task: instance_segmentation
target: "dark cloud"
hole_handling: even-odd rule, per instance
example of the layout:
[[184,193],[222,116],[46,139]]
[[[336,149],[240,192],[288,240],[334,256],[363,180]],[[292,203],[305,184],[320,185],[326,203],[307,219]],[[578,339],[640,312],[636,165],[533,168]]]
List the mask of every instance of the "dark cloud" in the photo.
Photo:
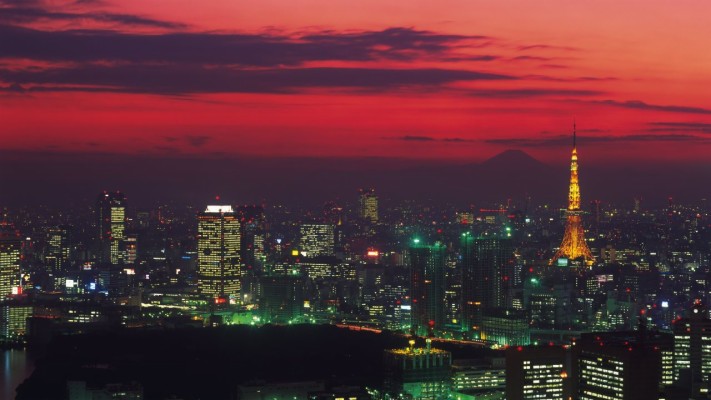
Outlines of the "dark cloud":
[[[65,91],[147,93],[170,95],[198,93],[291,93],[310,88],[337,88],[368,91],[431,87],[463,81],[518,79],[514,76],[458,69],[398,69],[343,67],[311,68],[303,67],[305,63],[323,61],[363,62],[381,60],[412,61],[426,59],[445,61],[493,61],[501,57],[489,54],[475,55],[460,54],[460,49],[486,45],[497,39],[486,36],[445,34],[403,27],[394,27],[377,31],[344,32],[327,30],[294,35],[267,33],[164,32],[147,34],[105,30],[87,30],[46,31],[16,25],[41,20],[73,20],[88,19],[130,26],[140,25],[180,30],[183,25],[131,15],[94,12],[84,13],[57,12],[36,1],[30,4],[13,1],[14,7],[3,9],[0,18],[0,58],[35,60],[60,66],[36,68],[0,67],[0,81],[6,85],[0,91],[26,92]],[[526,88],[522,89],[484,89],[467,92],[473,96],[503,98],[557,96],[583,97],[601,95],[600,91],[571,89]],[[523,47],[519,50],[542,49],[555,46],[536,45]],[[524,55],[514,58],[520,60],[546,58]]]
[[442,139],[443,142],[462,143],[471,142],[475,142],[475,140],[469,139],[460,138],[456,137],[452,137],[450,138],[446,138]]
[[5,9],[12,7],[23,6],[34,6],[42,4],[44,2],[41,0],[0,0],[0,6],[5,6]]
[[526,55],[524,56],[518,56],[511,59],[513,61],[549,61],[553,59],[553,58],[537,56],[530,56]]
[[562,144],[570,145],[571,141],[570,136],[561,136],[541,138],[505,138],[487,139],[483,141],[486,143],[505,146],[522,147],[534,147],[557,146],[564,145]]
[[[196,148],[202,147],[209,142],[214,139],[212,136],[204,135],[188,135],[184,137],[168,136],[164,137],[165,142],[172,144],[176,143],[183,140],[189,145]],[[155,146],[156,149],[174,149],[174,146]]]
[[541,65],[542,68],[555,69],[568,69],[569,67],[565,65],[557,64],[545,64]]
[[603,95],[605,92],[594,90],[570,89],[544,88],[520,88],[518,89],[485,89],[471,90],[467,91],[469,95],[478,97],[499,98],[519,98],[536,97],[559,96],[567,96],[582,97]]
[[400,137],[394,139],[405,141],[435,141],[436,139],[432,137],[426,136],[425,136],[408,135]]
[[20,85],[16,83],[14,83],[10,85],[5,87],[0,87],[0,91],[4,91],[18,93],[22,93],[26,92],[25,88]]
[[459,56],[454,56],[444,57],[440,59],[443,61],[453,62],[464,61],[479,61],[483,62],[494,61],[500,59],[501,57],[493,55],[457,55]]
[[680,113],[703,114],[711,114],[711,109],[684,106],[668,105],[660,105],[650,104],[637,100],[624,101],[606,100],[602,100],[595,103],[624,108],[667,112]]
[[77,13],[50,11],[41,7],[34,7],[40,3],[38,2],[31,3],[15,2],[16,7],[4,7],[0,13],[0,23],[9,25],[16,24],[25,24],[40,21],[58,21],[71,23],[81,21],[91,20],[97,22],[116,24],[130,26],[140,26],[158,28],[175,29],[187,27],[185,24],[153,19],[129,14],[121,14],[101,12],[91,12]]
[[559,46],[543,44],[537,44],[533,45],[523,45],[516,48],[520,51],[535,50],[549,50],[551,49],[569,51],[575,51],[580,50],[574,47],[563,46]]
[[[371,90],[381,90],[409,86],[440,85],[458,81],[493,80],[515,79],[509,76],[462,70],[428,69],[327,68],[312,68],[249,70],[220,67],[211,68],[192,65],[175,65],[168,68],[156,65],[139,65],[130,64],[113,66],[95,65],[86,65],[74,68],[57,68],[39,72],[25,71],[0,70],[0,80],[26,86],[26,90],[46,91],[51,90],[85,90],[85,85],[94,86],[96,90],[124,92],[168,94],[246,92],[263,93],[287,93],[302,88],[347,88]],[[28,88],[28,85],[65,85],[69,86]]]
[[576,79],[579,81],[614,81],[618,80],[618,78],[612,77],[596,77],[585,76],[581,77],[575,78],[572,79]]
[[74,0],[74,4],[79,5],[103,5],[107,3],[107,1],[103,0]]
[[576,77],[559,77],[544,75],[527,75],[522,78],[537,80],[547,81],[564,82],[587,82],[610,81],[614,81],[618,79],[614,77],[592,77],[588,76]]
[[351,46],[363,48],[371,48],[378,47],[397,56],[399,51],[410,51],[417,50],[427,53],[442,53],[449,50],[452,43],[468,40],[490,40],[490,37],[477,35],[472,36],[437,34],[426,31],[421,31],[410,28],[392,27],[382,31],[349,33],[330,31],[301,36],[300,40],[313,43],[318,43],[322,45],[329,44],[336,46],[341,46],[347,43]]
[[653,122],[648,125],[655,127],[648,130],[654,131],[665,132],[673,132],[684,131],[704,133],[711,133],[711,123],[691,122]]
[[708,142],[708,139],[694,135],[680,134],[659,135],[657,134],[637,134],[639,135],[616,136],[594,137],[592,142],[611,142],[618,141],[637,142],[639,141],[644,142],[648,141],[669,142]]
[[3,57],[22,58],[51,61],[89,62],[94,61],[110,61],[140,63],[187,63],[207,65],[234,65],[258,67],[292,66],[311,61],[339,60],[346,61],[366,61],[380,59],[415,60],[424,54],[448,56],[450,45],[470,37],[453,35],[445,35],[405,28],[394,28],[357,34],[342,34],[334,33],[293,37],[264,34],[173,33],[155,34],[142,34],[95,30],[43,31],[17,26],[0,26],[0,53]]
[[577,132],[580,133],[600,133],[609,132],[609,130],[603,129],[594,128],[590,128],[588,129],[577,129]]
[[386,139],[392,139],[404,141],[421,142],[434,142],[457,143],[476,142],[476,140],[467,139],[456,137],[440,138],[442,139],[429,136],[406,135],[406,136],[397,137],[393,138],[383,138]]
[[[623,142],[708,142],[709,140],[705,138],[693,135],[679,134],[660,135],[652,134],[641,134],[637,135],[631,135],[613,136],[609,135],[601,136],[578,137],[578,142],[588,144]],[[572,146],[572,139],[570,135],[558,135],[558,136],[542,138],[505,138],[489,139],[485,140],[486,143],[505,146],[530,147],[567,146]]]
[[196,147],[201,147],[208,143],[212,138],[211,136],[201,135],[196,136],[190,135],[186,137],[186,140],[191,146]]

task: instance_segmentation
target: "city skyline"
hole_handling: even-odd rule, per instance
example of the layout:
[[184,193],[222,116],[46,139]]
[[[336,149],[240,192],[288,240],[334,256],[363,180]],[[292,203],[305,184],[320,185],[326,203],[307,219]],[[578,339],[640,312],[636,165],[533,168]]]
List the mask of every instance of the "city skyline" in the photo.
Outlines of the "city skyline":
[[700,0],[600,1],[368,0],[356,1],[0,0],[0,358],[0,398],[30,399],[451,400],[711,399],[711,102],[706,88],[711,82],[711,2]]

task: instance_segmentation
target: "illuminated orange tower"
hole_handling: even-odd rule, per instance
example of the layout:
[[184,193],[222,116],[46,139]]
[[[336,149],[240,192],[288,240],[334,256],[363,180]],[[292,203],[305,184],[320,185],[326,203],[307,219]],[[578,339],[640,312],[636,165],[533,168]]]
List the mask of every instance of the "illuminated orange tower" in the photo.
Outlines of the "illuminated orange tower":
[[584,237],[584,230],[582,224],[580,205],[580,191],[578,179],[578,161],[576,143],[576,130],[574,123],[573,140],[573,146],[571,158],[571,170],[569,190],[568,207],[566,211],[567,219],[564,236],[560,247],[550,262],[551,264],[560,258],[566,258],[573,260],[583,258],[585,262],[593,262],[593,257]]

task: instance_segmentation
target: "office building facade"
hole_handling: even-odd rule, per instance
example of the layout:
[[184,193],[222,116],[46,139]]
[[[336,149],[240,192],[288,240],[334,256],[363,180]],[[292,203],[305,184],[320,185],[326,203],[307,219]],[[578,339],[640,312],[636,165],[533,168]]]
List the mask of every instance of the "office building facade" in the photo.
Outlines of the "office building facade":
[[411,312],[412,320],[411,329],[414,334],[421,336],[428,336],[435,330],[441,329],[446,319],[444,298],[445,288],[445,275],[446,247],[440,241],[430,245],[422,244],[419,239],[414,239],[409,250],[410,254],[411,298]]
[[126,197],[120,192],[102,192],[97,199],[96,211],[97,221],[97,252],[97,260],[102,263],[119,264],[123,263],[123,243],[126,226]]
[[218,299],[225,299],[230,298],[231,302],[239,302],[241,292],[240,277],[241,273],[240,252],[240,223],[231,206],[219,205],[209,205],[204,212],[198,214],[198,289],[200,293]]

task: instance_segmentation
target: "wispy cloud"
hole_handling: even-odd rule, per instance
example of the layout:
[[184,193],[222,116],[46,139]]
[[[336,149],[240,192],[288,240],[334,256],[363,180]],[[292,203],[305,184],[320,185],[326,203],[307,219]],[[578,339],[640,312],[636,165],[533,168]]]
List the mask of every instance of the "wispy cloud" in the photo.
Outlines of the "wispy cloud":
[[566,65],[558,64],[543,64],[539,67],[550,69],[569,69],[570,67]]
[[396,138],[394,139],[405,141],[419,141],[424,142],[431,141],[435,141],[436,139],[432,137],[426,136],[406,135],[401,137]]
[[606,92],[595,90],[575,89],[553,88],[519,88],[517,89],[478,89],[465,91],[468,95],[477,97],[496,98],[522,98],[541,97],[564,96],[583,97],[604,95]]
[[561,46],[545,44],[534,44],[532,45],[522,45],[517,48],[519,51],[540,50],[553,50],[574,51],[578,51],[579,49],[574,47],[566,46]]
[[544,75],[532,74],[523,76],[522,78],[533,80],[549,81],[560,82],[594,82],[611,81],[615,81],[619,79],[613,77],[603,77],[581,76],[576,77],[554,76]]
[[554,58],[549,57],[535,56],[526,55],[522,56],[517,56],[510,59],[513,61],[545,61],[550,61],[554,59]]
[[[186,24],[149,18],[136,15],[104,12],[67,12],[48,9],[44,3],[40,1],[6,1],[0,2],[0,5],[5,5],[0,13],[0,24],[9,25],[25,24],[41,22],[52,22],[73,23],[91,21],[100,23],[117,24],[121,26],[144,27],[171,29],[178,29],[187,27]],[[76,2],[75,4],[96,4],[96,2],[84,2]]]
[[211,136],[203,135],[190,135],[186,137],[187,142],[193,147],[201,147],[208,143],[209,141],[213,139]]
[[397,140],[411,142],[434,142],[455,143],[459,143],[478,142],[477,140],[455,137],[436,138],[431,136],[411,135],[404,135],[406,136],[392,137],[388,137],[382,138],[388,140]]
[[[611,136],[613,135],[579,137],[578,142],[589,144],[600,144],[622,142],[711,142],[709,139],[693,135],[683,134],[670,134],[666,135],[650,134],[639,134],[635,135],[629,135]],[[522,137],[516,138],[504,138],[486,139],[484,142],[491,144],[506,146],[527,147],[571,146],[571,135],[559,135],[558,136],[539,138]]]
[[647,130],[658,132],[688,132],[707,133],[711,133],[711,123],[695,122],[652,122],[648,124],[653,128]]
[[711,109],[696,107],[672,105],[662,105],[650,104],[637,100],[622,101],[610,100],[603,100],[597,101],[595,103],[624,108],[633,109],[679,113],[702,114],[711,114]]

